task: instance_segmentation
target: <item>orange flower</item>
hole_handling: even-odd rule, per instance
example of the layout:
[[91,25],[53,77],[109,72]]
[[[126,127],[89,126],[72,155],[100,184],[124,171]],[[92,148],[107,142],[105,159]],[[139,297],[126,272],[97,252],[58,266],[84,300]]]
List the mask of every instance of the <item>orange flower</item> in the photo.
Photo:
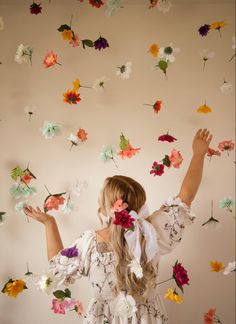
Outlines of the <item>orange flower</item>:
[[117,154],[120,155],[122,159],[126,158],[130,158],[132,157],[142,149],[140,148],[133,148],[131,144],[129,142],[127,146],[124,150],[122,150]]
[[88,132],[87,134],[84,129],[80,128],[78,132],[77,133],[77,137],[82,141],[80,142],[85,142],[87,139]]
[[197,112],[206,114],[212,111],[212,109],[208,106],[205,104],[201,106],[197,109]]
[[64,102],[66,102],[70,104],[76,104],[82,99],[79,97],[79,93],[76,92],[72,90],[68,90],[67,92],[63,94],[64,98],[64,100],[63,98]]
[[211,30],[212,29],[217,29],[218,31],[221,27],[222,28],[226,26],[226,23],[223,21],[218,21],[213,23],[210,25]]
[[56,64],[57,62],[57,57],[58,59],[57,55],[52,52],[54,51],[51,51],[46,54],[43,62],[45,66],[45,68],[48,68]]
[[212,261],[210,262],[211,270],[211,271],[215,272],[219,272],[223,270],[224,270],[224,266],[223,266],[222,262],[218,261]]
[[73,37],[73,33],[71,29],[67,30],[68,29],[64,29],[61,33],[62,36],[64,40],[72,41]]
[[158,113],[160,111],[162,103],[162,101],[158,100],[154,103],[153,108],[155,113]]
[[20,279],[18,280],[14,280],[10,279],[5,285],[2,291],[2,292],[11,297],[15,297],[21,292],[25,289],[27,289],[26,285],[24,281]]
[[207,313],[204,314],[204,324],[212,324],[214,323],[215,313],[216,313],[216,309],[210,308],[212,309],[209,309]]
[[157,57],[158,56],[159,48],[157,44],[155,43],[154,43],[150,46],[149,51],[154,57]]

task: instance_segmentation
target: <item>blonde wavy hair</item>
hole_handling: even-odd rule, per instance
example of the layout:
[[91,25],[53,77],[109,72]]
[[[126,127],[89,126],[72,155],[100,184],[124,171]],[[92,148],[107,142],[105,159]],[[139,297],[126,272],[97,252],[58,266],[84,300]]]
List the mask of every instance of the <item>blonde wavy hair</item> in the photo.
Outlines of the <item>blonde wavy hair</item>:
[[[116,277],[116,284],[114,290],[115,295],[122,290],[133,296],[142,300],[146,297],[147,293],[150,288],[154,287],[156,275],[156,272],[151,262],[147,262],[147,259],[145,251],[145,238],[140,230],[140,241],[142,252],[140,261],[143,271],[143,277],[139,279],[130,271],[130,267],[127,266],[133,258],[129,251],[124,235],[124,228],[121,226],[113,225],[114,215],[111,211],[111,208],[118,199],[121,199],[128,204],[127,210],[133,210],[138,213],[143,205],[145,204],[146,198],[146,194],[144,188],[135,180],[126,176],[116,175],[106,179],[98,201],[100,202],[99,214],[104,216],[106,224],[111,228],[110,243],[113,249],[116,261],[115,271]],[[100,216],[101,223],[104,223]]]

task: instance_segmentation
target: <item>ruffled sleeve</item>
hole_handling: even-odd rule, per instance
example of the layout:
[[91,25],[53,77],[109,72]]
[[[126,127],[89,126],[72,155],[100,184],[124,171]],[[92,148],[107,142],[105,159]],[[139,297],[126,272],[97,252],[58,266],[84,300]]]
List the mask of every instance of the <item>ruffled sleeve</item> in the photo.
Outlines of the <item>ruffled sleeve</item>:
[[74,283],[74,281],[82,276],[88,276],[90,265],[91,243],[94,236],[94,231],[86,231],[76,239],[68,248],[76,248],[76,256],[71,255],[67,256],[61,251],[65,251],[66,249],[61,250],[56,256],[49,260],[48,269],[57,280],[57,286],[63,285],[68,285]]
[[148,219],[152,224],[156,230],[157,234],[157,238],[159,249],[159,254],[161,255],[169,253],[181,242],[184,232],[185,226],[193,223],[196,215],[192,212],[191,207],[187,205],[179,198],[174,197],[170,197],[168,200],[164,201],[160,209],[154,212]]

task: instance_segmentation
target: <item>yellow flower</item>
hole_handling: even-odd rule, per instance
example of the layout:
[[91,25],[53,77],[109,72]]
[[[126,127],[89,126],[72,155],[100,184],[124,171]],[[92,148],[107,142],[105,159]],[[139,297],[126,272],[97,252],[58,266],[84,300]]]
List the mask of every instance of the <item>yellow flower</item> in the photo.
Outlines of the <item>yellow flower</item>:
[[157,57],[159,50],[159,49],[158,45],[154,43],[154,44],[151,45],[149,49],[149,52],[155,57]]
[[197,109],[197,112],[206,114],[212,111],[212,109],[208,106],[205,104],[201,106]]
[[213,23],[210,25],[211,30],[212,29],[218,29],[222,28],[226,26],[226,23],[223,21],[218,21]]
[[223,266],[222,262],[215,261],[211,261],[210,263],[211,269],[211,271],[215,272],[219,272],[223,270],[224,270],[224,266]]
[[65,31],[64,29],[62,33],[61,31],[61,34],[64,40],[66,40],[71,41],[73,38],[73,33],[71,29],[67,30],[65,28]]
[[168,290],[164,297],[166,299],[173,301],[178,304],[181,304],[183,302],[183,298],[175,291],[172,290],[174,289],[168,288]]
[[79,90],[77,89],[79,89],[81,85],[80,84],[80,80],[79,79],[75,79],[77,80],[73,81],[73,85],[74,85],[73,91],[75,91],[75,92]]
[[2,291],[2,292],[11,297],[15,297],[21,292],[25,289],[27,289],[26,284],[23,280],[19,279],[20,280],[14,280],[10,279],[5,285]]

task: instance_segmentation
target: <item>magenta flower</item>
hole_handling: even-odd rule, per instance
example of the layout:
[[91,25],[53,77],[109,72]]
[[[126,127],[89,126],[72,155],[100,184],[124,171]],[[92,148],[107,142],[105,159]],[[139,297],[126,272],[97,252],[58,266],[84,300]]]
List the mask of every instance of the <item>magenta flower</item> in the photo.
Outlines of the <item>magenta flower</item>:
[[198,29],[200,35],[203,37],[203,36],[207,36],[208,33],[210,29],[210,25],[208,24],[206,24],[202,26]]
[[104,49],[108,47],[109,47],[109,45],[106,39],[100,36],[95,42],[94,40],[94,45],[93,43],[95,49],[98,50]]
[[189,285],[189,278],[187,272],[187,271],[181,264],[180,262],[179,264],[177,260],[173,268],[173,278],[174,278],[177,285],[181,290],[183,293],[183,287],[185,284]]
[[171,143],[172,142],[176,141],[177,139],[167,133],[167,134],[162,135],[158,137],[159,142],[160,141],[164,141],[162,142],[166,141]]
[[154,174],[154,176],[161,176],[164,172],[164,164],[159,164],[155,161],[154,160],[152,167],[152,171],[151,169],[150,174]]
[[76,257],[78,256],[78,248],[77,250],[76,246],[70,248],[66,248],[61,251],[61,255],[65,256],[69,258]]
[[123,228],[132,230],[134,229],[134,225],[133,223],[135,220],[135,218],[131,217],[127,211],[127,210],[123,209],[125,210],[123,210],[119,212],[115,212],[115,219],[113,223],[113,224],[117,225],[121,225]]
[[34,3],[30,5],[30,10],[31,14],[35,14],[36,15],[40,13],[41,13],[42,7],[41,8],[41,3],[37,4],[38,3],[32,2]]

